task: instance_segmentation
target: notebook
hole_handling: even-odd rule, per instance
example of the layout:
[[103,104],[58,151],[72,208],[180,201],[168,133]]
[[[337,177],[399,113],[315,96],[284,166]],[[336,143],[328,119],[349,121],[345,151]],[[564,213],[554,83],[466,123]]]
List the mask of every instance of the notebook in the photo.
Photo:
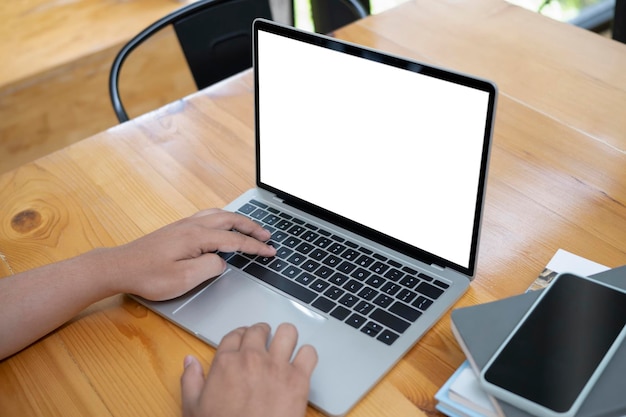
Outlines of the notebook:
[[[475,372],[479,373],[499,347],[537,298],[542,290],[536,290],[497,301],[453,310],[451,314],[453,331]],[[588,395],[576,415],[580,417],[612,417],[626,415],[626,399],[624,395],[624,377],[626,370],[626,344],[622,344]],[[626,288],[626,265],[593,275],[589,277],[616,287]],[[533,417],[528,413],[506,402],[491,398],[503,416],[510,417]]]
[[271,244],[278,248],[275,258],[261,258],[239,253],[221,254],[231,265],[223,275],[177,299],[158,303],[138,300],[213,346],[235,327],[266,321],[274,328],[284,321],[297,325],[300,344],[311,344],[318,350],[319,362],[311,380],[310,404],[328,415],[344,415],[374,386],[467,289],[475,273],[480,228],[497,94],[494,83],[264,20],[253,23],[255,95],[256,185],[224,208],[251,217],[272,232]]

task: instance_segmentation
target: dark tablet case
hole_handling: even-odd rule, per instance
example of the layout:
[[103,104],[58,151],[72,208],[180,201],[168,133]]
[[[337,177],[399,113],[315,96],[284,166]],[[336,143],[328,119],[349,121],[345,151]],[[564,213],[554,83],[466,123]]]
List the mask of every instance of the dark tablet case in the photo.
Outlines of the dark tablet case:
[[[477,375],[503,342],[540,294],[541,289],[493,302],[452,310],[451,316],[453,331]],[[603,417],[626,415],[626,343],[623,343],[615,354],[610,363],[602,374],[576,415],[578,417]],[[617,287],[626,289],[626,265],[591,276],[595,279]],[[528,413],[501,400],[495,400],[505,417],[531,417]]]

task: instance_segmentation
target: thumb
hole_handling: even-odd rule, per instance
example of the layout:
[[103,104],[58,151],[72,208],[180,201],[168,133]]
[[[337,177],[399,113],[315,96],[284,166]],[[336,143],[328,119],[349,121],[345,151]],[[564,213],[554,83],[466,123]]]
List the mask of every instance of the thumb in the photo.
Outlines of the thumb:
[[192,410],[194,410],[200,398],[203,386],[205,381],[202,366],[196,358],[190,355],[185,357],[184,364],[184,370],[181,379],[181,394],[182,400],[183,416],[189,416],[193,415]]

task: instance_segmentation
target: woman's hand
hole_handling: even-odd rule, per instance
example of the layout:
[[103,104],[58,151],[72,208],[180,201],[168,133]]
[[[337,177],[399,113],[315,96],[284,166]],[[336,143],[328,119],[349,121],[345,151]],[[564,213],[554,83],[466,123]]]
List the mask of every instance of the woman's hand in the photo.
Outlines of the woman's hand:
[[181,386],[184,417],[299,417],[305,415],[309,391],[310,379],[318,360],[316,350],[310,345],[303,345],[291,360],[298,338],[296,327],[290,324],[280,325],[269,345],[270,329],[267,324],[261,323],[247,328],[239,328],[226,335],[218,347],[209,372],[205,379],[200,363],[190,355],[185,360],[185,368],[181,380]]
[[214,251],[230,252],[238,251],[265,256],[275,256],[275,249],[265,243],[270,237],[270,233],[251,220],[241,215],[217,209],[211,209],[200,212],[195,215],[178,221],[125,245],[112,249],[113,253],[107,255],[115,264],[116,276],[112,283],[115,292],[131,293],[152,300],[165,300],[181,295],[203,282],[224,272],[227,263]]

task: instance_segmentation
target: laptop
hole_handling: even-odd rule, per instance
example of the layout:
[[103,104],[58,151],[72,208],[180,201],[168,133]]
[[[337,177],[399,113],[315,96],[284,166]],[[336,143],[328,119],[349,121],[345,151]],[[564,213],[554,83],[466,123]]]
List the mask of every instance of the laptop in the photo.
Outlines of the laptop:
[[491,82],[320,35],[257,19],[253,24],[255,95],[256,185],[224,208],[252,218],[272,232],[271,244],[278,248],[276,257],[266,258],[239,253],[220,253],[230,266],[221,276],[176,299],[163,302],[138,301],[215,347],[230,330],[263,321],[275,328],[282,322],[291,322],[299,329],[299,344],[312,344],[320,357],[311,381],[310,404],[329,416],[344,415],[393,367],[466,291],[475,273],[497,89]]

